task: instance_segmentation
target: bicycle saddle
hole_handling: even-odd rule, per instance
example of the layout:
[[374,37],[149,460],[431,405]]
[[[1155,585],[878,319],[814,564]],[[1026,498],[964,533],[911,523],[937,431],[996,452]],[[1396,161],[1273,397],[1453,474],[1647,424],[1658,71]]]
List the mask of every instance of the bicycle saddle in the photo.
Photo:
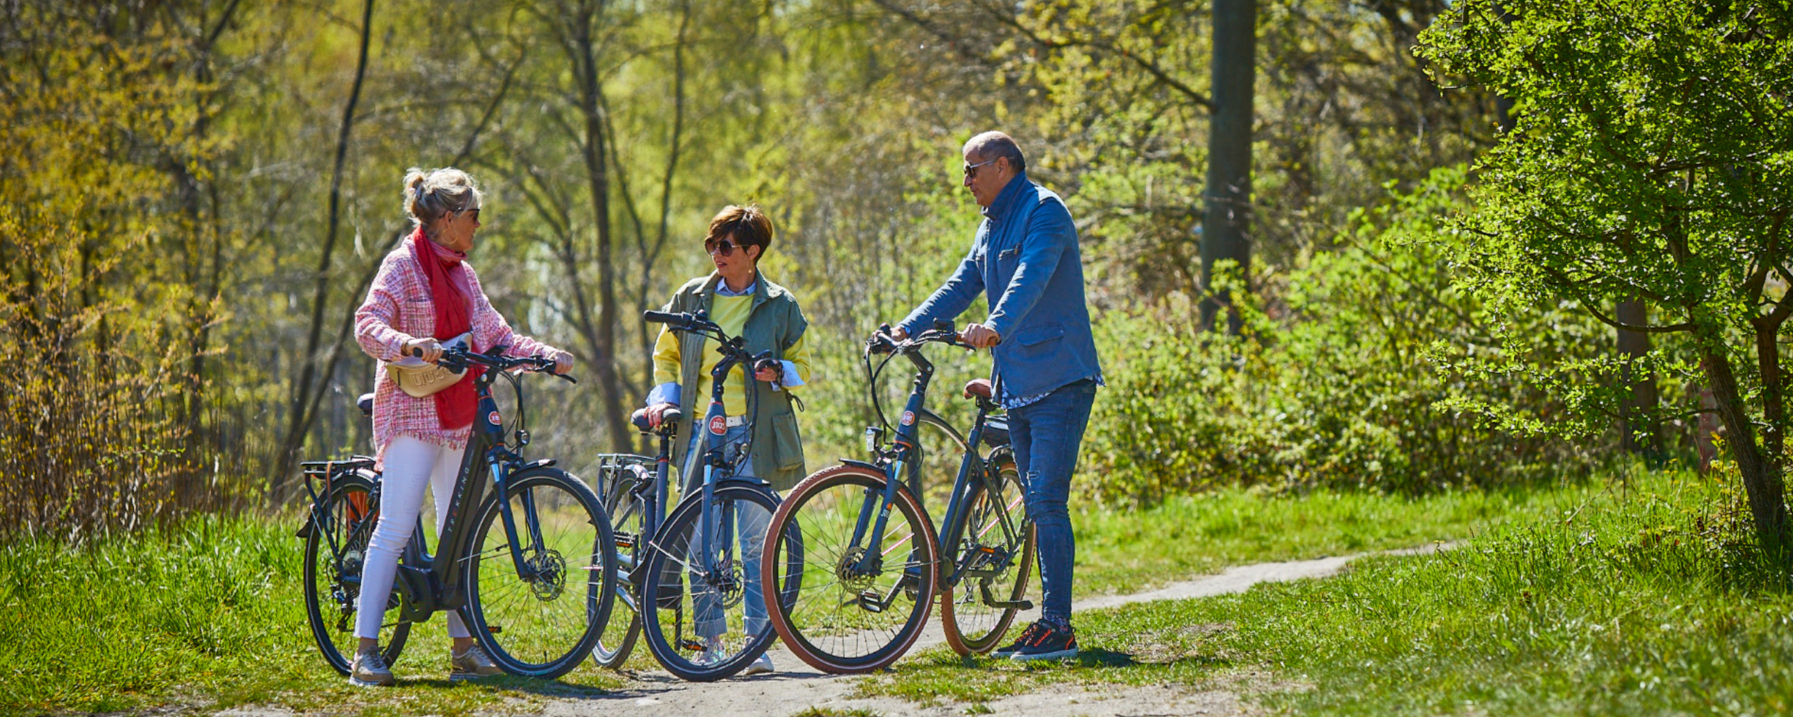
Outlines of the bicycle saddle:
[[[676,408],[668,408],[662,414],[661,431],[676,431],[677,425],[682,418],[682,412]],[[648,409],[642,408],[633,412],[630,417],[631,423],[642,433],[652,433],[656,431],[650,426],[647,414]]]
[[371,417],[373,410],[373,406],[375,394],[370,392],[360,395],[357,400],[356,404],[361,413],[365,417]]
[[993,400],[993,388],[991,383],[988,379],[982,378],[978,378],[967,383],[964,388],[963,394],[965,398],[971,398],[975,396],[983,398],[987,400]]

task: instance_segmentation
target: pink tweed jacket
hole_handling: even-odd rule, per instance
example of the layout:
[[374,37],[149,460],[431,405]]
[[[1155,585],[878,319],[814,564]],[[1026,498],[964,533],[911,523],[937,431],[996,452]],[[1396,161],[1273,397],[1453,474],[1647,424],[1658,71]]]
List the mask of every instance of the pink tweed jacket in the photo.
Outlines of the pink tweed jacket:
[[[406,435],[449,448],[462,448],[469,439],[470,426],[454,430],[440,429],[433,397],[416,398],[403,393],[387,372],[387,362],[399,359],[402,346],[413,338],[433,336],[434,313],[428,279],[406,243],[386,256],[364,302],[355,315],[355,337],[365,353],[377,359],[373,413],[373,444],[382,464],[386,447],[397,437]],[[507,355],[551,356],[556,350],[525,336],[514,334],[507,322],[490,304],[470,264],[463,262],[473,298],[470,317],[473,350],[483,352],[499,345],[508,346]]]

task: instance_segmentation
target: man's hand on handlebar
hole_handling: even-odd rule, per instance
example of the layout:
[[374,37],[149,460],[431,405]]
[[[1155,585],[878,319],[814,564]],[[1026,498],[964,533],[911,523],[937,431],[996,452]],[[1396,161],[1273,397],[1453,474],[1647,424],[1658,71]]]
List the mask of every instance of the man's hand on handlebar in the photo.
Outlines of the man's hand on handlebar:
[[982,323],[973,323],[965,328],[960,335],[961,341],[974,348],[981,349],[987,349],[993,347],[999,343],[1001,339],[997,332]]
[[441,357],[443,348],[436,339],[428,337],[412,339],[404,344],[400,350],[401,356],[415,356],[428,363],[434,363]]

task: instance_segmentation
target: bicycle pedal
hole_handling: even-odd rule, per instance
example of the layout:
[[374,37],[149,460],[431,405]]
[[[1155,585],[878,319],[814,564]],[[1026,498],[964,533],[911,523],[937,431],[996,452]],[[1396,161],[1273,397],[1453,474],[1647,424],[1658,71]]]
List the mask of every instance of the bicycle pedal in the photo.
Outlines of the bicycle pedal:
[[677,644],[679,649],[689,652],[699,652],[706,648],[703,643],[696,640],[688,639],[680,639]]
[[497,634],[501,634],[503,630],[501,625],[488,625],[488,632],[495,635]]
[[1000,609],[1015,609],[1025,611],[1033,609],[1034,605],[1030,600],[1020,600],[1016,601],[991,601],[986,603],[988,606]]
[[856,605],[865,610],[874,614],[883,612],[888,606],[881,595],[873,590],[865,590],[844,605]]

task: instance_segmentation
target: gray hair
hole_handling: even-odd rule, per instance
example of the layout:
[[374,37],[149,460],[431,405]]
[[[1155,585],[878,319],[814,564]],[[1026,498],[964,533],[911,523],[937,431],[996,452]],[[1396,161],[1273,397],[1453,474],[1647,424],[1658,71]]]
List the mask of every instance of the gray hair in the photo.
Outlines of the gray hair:
[[1018,173],[1026,171],[1026,161],[1018,145],[1010,136],[998,131],[988,131],[977,135],[966,142],[963,150],[965,154],[975,155],[981,159],[988,160],[1005,157],[1012,169]]
[[455,168],[445,168],[426,170],[414,167],[408,170],[404,180],[405,192],[403,208],[417,226],[429,225],[451,212],[461,212],[480,208],[483,196],[472,177],[463,171]]

